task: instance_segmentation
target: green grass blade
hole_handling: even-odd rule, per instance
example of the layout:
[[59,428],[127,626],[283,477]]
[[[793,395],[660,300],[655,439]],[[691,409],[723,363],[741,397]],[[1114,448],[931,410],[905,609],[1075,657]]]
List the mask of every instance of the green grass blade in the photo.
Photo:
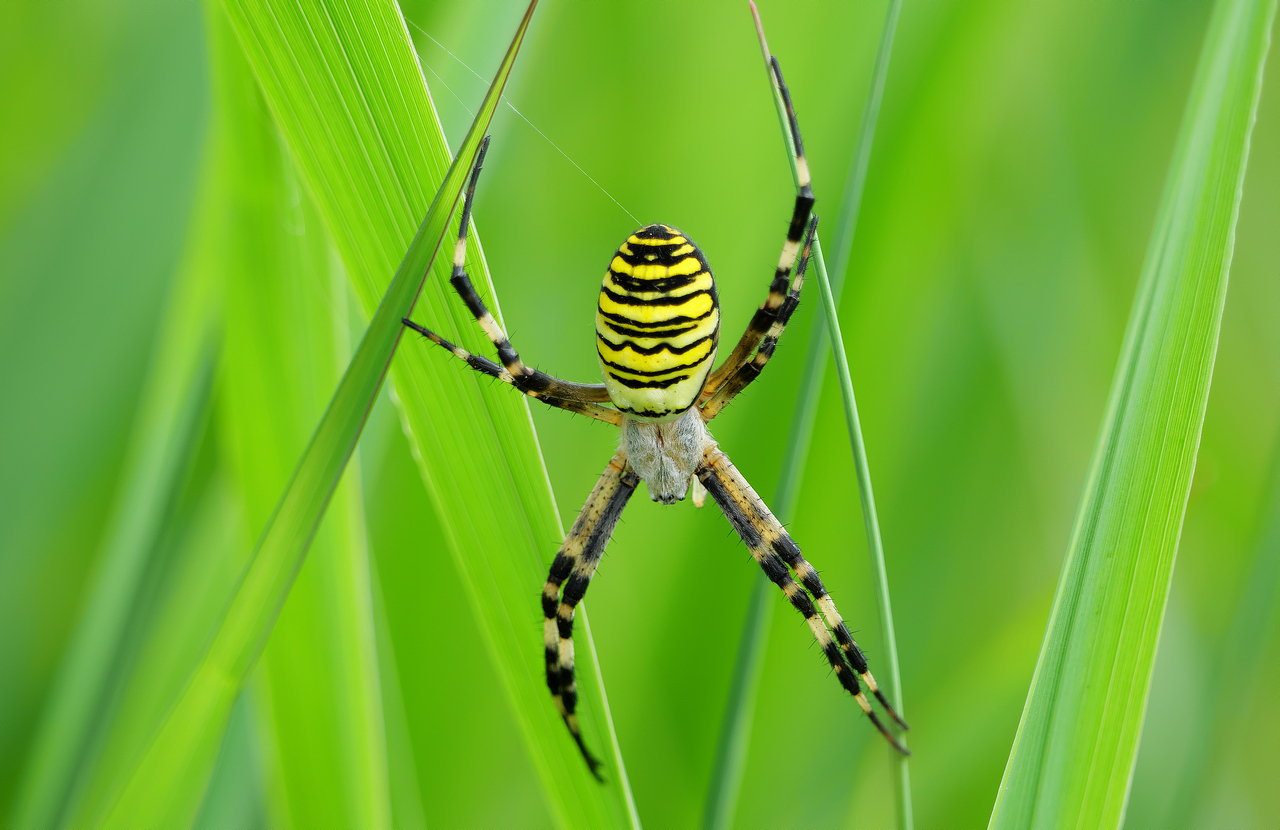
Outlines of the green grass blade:
[[[834,237],[835,267],[830,276],[830,291],[834,305],[838,310],[845,282],[869,167],[871,154],[898,23],[903,0],[890,0],[886,13],[873,71],[872,87],[866,101],[860,127],[859,136],[839,211]],[[818,363],[812,371],[806,362],[805,376],[821,373],[825,363],[828,328],[819,324],[814,328],[810,344],[810,354]]]
[[[539,594],[548,563],[563,537],[526,401],[507,388],[486,382],[428,345],[413,343],[391,365],[392,389],[447,541],[444,551],[425,546],[423,556],[453,557],[547,795],[549,811],[560,825],[578,827],[638,825],[621,768],[610,769],[606,788],[592,780],[546,693],[537,627]],[[375,311],[390,264],[403,248],[436,184],[443,180],[450,156],[401,16],[391,3],[359,11],[230,1],[232,19],[293,159],[340,253],[356,296],[368,313]],[[449,262],[440,261],[433,269],[422,293],[417,317],[472,351],[483,354],[492,349],[448,285]],[[590,647],[589,625],[582,625],[586,647],[579,650],[584,731],[599,755],[619,761]],[[483,298],[501,319],[478,238],[473,236],[466,265]],[[458,155],[465,158],[474,146],[468,141]]]
[[[756,699],[775,599],[768,579],[759,574],[754,584],[740,640],[703,815],[703,828],[719,830],[732,826],[746,763]],[[832,291],[837,308],[851,250],[902,0],[891,0],[886,14],[872,76],[872,87],[866,102],[837,221],[836,248],[838,252],[836,274]],[[790,423],[778,486],[771,507],[784,525],[791,521],[803,478],[825,373],[829,339],[827,327],[819,319],[811,332],[799,388],[797,404]],[[795,158],[785,120],[782,124],[792,170],[796,175]],[[820,306],[817,313],[820,319],[826,311]]]
[[[117,674],[104,702],[105,716],[85,761],[81,778],[67,803],[60,827],[95,827],[130,769],[191,675],[214,622],[219,619],[252,547],[246,543],[239,493],[217,461],[216,430],[205,427],[189,472],[178,488],[177,502],[166,522],[161,542],[149,565],[147,579],[130,623],[130,634],[118,661]],[[200,789],[192,787],[191,803],[198,803]]]
[[[815,236],[813,247],[814,266],[824,306],[826,325],[840,385],[848,433],[853,453],[881,626],[884,651],[888,671],[881,678],[898,713],[905,717],[901,691],[901,680],[885,561],[865,447],[835,303],[820,240]],[[893,764],[898,826],[911,829],[913,822],[908,761],[906,757],[894,752],[890,759]],[[796,149],[792,140],[780,91],[774,83],[774,102],[798,187]],[[887,72],[887,60],[897,22],[897,10],[891,6],[886,17],[886,37],[882,39],[880,55],[885,58],[880,70]],[[873,83],[873,93],[868,112],[878,114],[877,88],[882,90],[882,81]],[[767,63],[769,54],[761,30],[761,45]],[[855,174],[854,187],[862,186]],[[898,738],[905,746],[905,735]],[[850,224],[857,219],[851,213]]]
[[192,768],[205,777],[211,768],[231,707],[269,634],[362,429],[402,333],[400,319],[411,311],[424,276],[442,243],[472,161],[495,108],[528,24],[527,13],[456,161],[447,174],[331,402],[276,509],[220,625],[188,685],[131,775],[105,822],[107,826],[163,825],[192,818],[183,814],[191,795],[179,786],[192,780]]
[[[813,257],[825,311],[827,333],[835,358],[858,481],[880,616],[888,672],[881,678],[898,712],[904,714],[901,693],[901,682],[885,564],[869,471],[847,360],[840,333],[836,308],[819,239],[814,238]],[[851,244],[861,189],[865,181],[865,162],[869,160],[870,147],[898,17],[898,7],[892,4],[887,12],[870,99],[864,113],[863,130],[849,191],[845,196],[841,219],[841,255],[847,265],[847,246]],[[893,758],[899,827],[910,828],[913,824],[907,759],[895,752]],[[781,94],[770,72],[774,102],[795,182],[799,186],[797,158]],[[801,423],[787,449],[799,448],[804,432],[811,428]],[[739,663],[743,680],[749,680],[749,664],[740,652]],[[762,28],[759,33],[766,66],[770,58]],[[748,626],[757,630],[761,628],[755,613],[749,613]],[[809,395],[808,387],[801,387],[802,400]],[[813,359],[814,375],[818,374],[820,363]],[[787,507],[795,495],[785,492]],[[735,687],[740,678],[735,669]]]
[[[324,406],[346,357],[334,333],[347,339],[345,304],[341,329],[335,328],[330,305],[331,285],[312,276],[331,258],[320,222],[296,202],[296,184],[288,180],[286,161],[239,48],[219,5],[207,18],[215,102],[202,212],[193,226],[196,240],[186,267],[218,278],[224,329],[217,411],[198,466],[215,465],[204,506],[186,519],[189,484],[171,488],[176,505],[165,537],[178,537],[150,558],[146,587],[134,604],[131,641],[115,661],[121,680],[106,698],[111,710],[102,727],[101,749],[88,754],[82,783],[68,805],[67,826],[94,826],[118,793],[131,766],[176,699],[221,616],[237,578]],[[390,823],[379,783],[380,711],[362,647],[359,607],[359,551],[342,524],[353,511],[341,499],[317,533],[315,561],[297,586],[268,649],[264,700],[282,696],[306,703],[263,708],[275,717],[264,724],[273,760],[274,803],[287,806],[272,823],[314,825],[336,815],[359,827]],[[205,782],[204,772],[195,765],[173,791],[171,815],[189,815],[200,802]],[[316,721],[333,727],[315,732]]]
[[105,537],[99,576],[68,649],[42,720],[21,787],[15,822],[19,826],[57,827],[93,765],[94,746],[109,715],[110,688],[127,639],[127,629],[182,481],[192,461],[207,412],[216,364],[220,302],[213,275],[190,263],[203,240],[194,238],[173,290],[153,355],[153,361],[134,424],[122,484]]
[[[246,547],[262,532],[350,356],[349,313],[344,273],[334,260],[324,226],[296,180],[248,64],[218,0],[211,0],[208,31],[215,92],[215,130],[219,133],[221,179],[230,189],[228,232],[219,255],[226,296],[220,420],[222,443],[237,480],[246,518]],[[347,471],[312,543],[308,563],[293,586],[261,658],[250,698],[256,702],[257,732],[271,765],[271,825],[279,827],[317,827],[336,822],[351,827],[392,827],[386,753],[359,469]]]
[[[388,400],[376,407],[361,446],[371,547],[374,552],[379,658],[383,665],[383,691],[396,827],[405,830],[472,825],[486,827],[552,827],[539,779],[529,758],[503,686],[478,627],[455,625],[448,640],[422,636],[442,619],[469,620],[474,616],[467,592],[446,552],[445,535],[403,431],[400,412]],[[466,687],[466,708],[450,720],[438,714],[458,708],[457,689]],[[440,666],[449,666],[459,682],[439,683]]]
[[[882,673],[881,682],[888,686],[887,692],[897,712],[905,718],[897,647],[884,554],[867,458],[847,359],[840,330],[837,311],[819,239],[815,238],[813,246],[814,265],[826,314],[826,321],[842,395],[848,432],[853,451],[856,472],[881,624],[883,648],[887,671]],[[898,827],[911,829],[913,821],[908,758],[893,750],[888,750],[894,769],[893,779],[897,801]],[[905,746],[907,737],[901,734],[898,739]]]
[[1153,664],[1201,433],[1215,357],[1249,144],[1276,5],[1275,0],[1222,0],[1214,7],[1114,377],[1101,433],[1072,534],[1042,648],[990,822],[991,827],[1117,827],[1122,820],[1145,711]]

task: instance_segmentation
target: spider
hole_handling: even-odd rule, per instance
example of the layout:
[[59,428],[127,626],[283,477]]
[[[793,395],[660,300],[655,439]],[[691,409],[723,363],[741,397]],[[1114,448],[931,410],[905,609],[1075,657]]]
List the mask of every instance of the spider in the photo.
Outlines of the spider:
[[842,687],[852,695],[871,722],[900,753],[910,754],[885,726],[862,691],[859,676],[897,725],[908,728],[886,699],[819,576],[788,533],[710,435],[706,425],[764,370],[798,302],[818,217],[811,212],[815,202],[794,108],[775,57],[769,68],[783,99],[797,155],[799,188],[782,252],[766,298],[728,358],[712,372],[719,339],[720,318],[717,289],[704,253],[687,234],[668,224],[648,224],[628,236],[613,256],[604,277],[596,315],[596,347],[604,384],[580,384],[566,381],[527,367],[472,285],[464,266],[470,212],[489,137],[482,142],[466,192],[450,282],[497,350],[498,362],[471,353],[407,318],[402,322],[474,369],[544,403],[620,427],[620,444],[555,556],[542,592],[546,680],[555,704],[592,774],[601,781],[601,764],[586,747],[578,721],[572,631],[576,606],[583,598],[621,514],[642,479],[654,501],[670,505],[690,494],[699,508],[709,493],[766,575],[804,617]]

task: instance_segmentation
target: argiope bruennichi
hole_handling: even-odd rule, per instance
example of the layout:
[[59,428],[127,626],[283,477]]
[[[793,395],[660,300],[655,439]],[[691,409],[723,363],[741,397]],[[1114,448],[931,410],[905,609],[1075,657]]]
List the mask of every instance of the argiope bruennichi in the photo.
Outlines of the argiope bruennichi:
[[814,200],[794,109],[775,58],[771,68],[784,100],[797,153],[800,189],[768,297],[725,362],[711,372],[718,344],[720,319],[715,281],[703,252],[688,235],[668,224],[649,224],[630,235],[614,255],[604,277],[596,317],[596,345],[605,383],[581,384],[564,381],[526,366],[472,285],[464,268],[467,230],[476,184],[489,140],[483,142],[468,186],[450,281],[497,350],[499,363],[470,353],[408,319],[403,322],[475,369],[547,404],[620,426],[620,445],[555,556],[542,593],[546,679],[556,705],[593,774],[598,778],[600,764],[586,748],[577,719],[572,630],[576,605],[581,602],[623,509],[642,479],[654,501],[671,505],[690,492],[699,507],[709,493],[768,577],[804,617],[841,684],[894,747],[907,752],[880,721],[859,686],[859,676],[896,722],[907,728],[885,698],[816,570],[711,436],[705,425],[762,372],[798,303],[817,217],[811,215]]

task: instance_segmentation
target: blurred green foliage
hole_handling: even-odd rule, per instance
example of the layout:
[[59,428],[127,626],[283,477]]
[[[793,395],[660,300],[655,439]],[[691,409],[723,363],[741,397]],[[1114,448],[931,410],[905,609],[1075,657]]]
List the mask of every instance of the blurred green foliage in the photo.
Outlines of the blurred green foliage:
[[[915,0],[903,10],[841,312],[877,491],[912,730],[914,800],[918,826],[980,826],[987,821],[1030,679],[1208,16],[1208,3],[1093,4]],[[0,623],[0,816],[11,817],[39,718],[98,566],[157,326],[189,238],[211,109],[205,27],[198,5],[127,0],[114,6],[10,4],[0,10],[0,95],[6,113],[0,181]],[[1271,62],[1254,135],[1217,365],[1128,811],[1130,827],[1261,826],[1280,822],[1280,704],[1264,691],[1280,683],[1276,579],[1280,438],[1280,235],[1280,70]],[[764,292],[790,207],[790,183],[745,3],[695,4],[658,19],[651,5],[548,2],[536,16],[507,97],[639,220],[675,223],[703,245],[719,280],[727,337],[741,329]],[[393,814],[403,826],[547,826],[548,810],[393,411],[384,401],[375,412],[360,451]],[[629,508],[589,595],[600,663],[640,814],[651,827],[697,823],[755,566],[715,510],[665,509],[638,497]],[[518,116],[500,109],[475,217],[511,336],[530,364],[579,380],[595,380],[591,316],[601,268],[634,222]],[[887,826],[893,810],[885,751],[829,676],[803,622],[781,607],[773,620],[738,820],[739,826]],[[820,208],[833,218],[869,81],[884,2],[831,5],[812,1],[761,8],[799,109]],[[828,382],[793,530],[876,663],[877,623],[838,392]],[[802,306],[766,377],[715,424],[716,438],[761,493],[773,492],[815,297]],[[262,676],[237,707],[199,823],[207,827],[282,825],[280,756],[263,743]],[[512,2],[404,3],[405,16],[486,77],[495,68],[523,6]],[[609,428],[555,411],[532,410],[563,522],[571,522],[616,440]],[[484,91],[483,82],[411,25],[446,133],[457,146]],[[192,491],[243,504],[249,483],[225,440],[240,413],[206,437]],[[213,393],[225,408],[235,387],[223,377]],[[529,649],[539,649],[538,620],[529,620]]]

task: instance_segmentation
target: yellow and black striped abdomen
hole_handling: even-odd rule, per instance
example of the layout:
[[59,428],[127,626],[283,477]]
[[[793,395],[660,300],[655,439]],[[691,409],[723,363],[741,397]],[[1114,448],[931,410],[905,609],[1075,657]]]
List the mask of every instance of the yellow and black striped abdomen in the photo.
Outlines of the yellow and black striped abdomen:
[[719,335],[718,299],[713,276],[702,252],[684,233],[668,225],[650,224],[636,231],[618,249],[604,278],[596,318],[597,348],[606,387],[615,407],[637,418],[661,420],[676,416],[694,404],[713,364]]

